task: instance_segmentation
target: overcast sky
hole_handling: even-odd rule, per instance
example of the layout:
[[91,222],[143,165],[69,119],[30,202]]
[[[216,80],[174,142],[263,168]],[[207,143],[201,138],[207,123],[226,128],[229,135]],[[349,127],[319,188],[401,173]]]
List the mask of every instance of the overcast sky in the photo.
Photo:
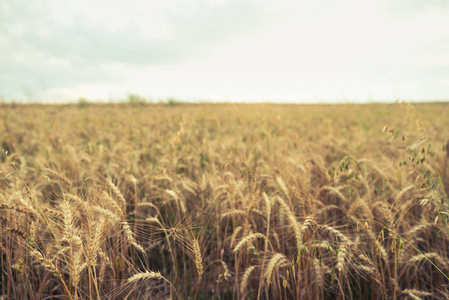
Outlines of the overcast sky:
[[82,96],[90,100],[117,101],[132,93],[158,101],[172,97],[187,101],[341,102],[392,101],[399,99],[411,101],[426,100],[449,100],[449,0],[390,0],[386,1],[336,0],[315,0],[311,1],[269,0],[117,0],[0,0],[0,97],[7,100],[60,102],[75,101]]

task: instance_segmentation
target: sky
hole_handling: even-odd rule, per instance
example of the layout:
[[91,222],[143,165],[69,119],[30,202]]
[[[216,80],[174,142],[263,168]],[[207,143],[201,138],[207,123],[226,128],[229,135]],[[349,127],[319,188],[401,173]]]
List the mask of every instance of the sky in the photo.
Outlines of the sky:
[[85,98],[91,101],[123,101],[132,93],[155,102],[172,98],[183,101],[282,102],[295,103],[336,102],[421,101],[449,100],[449,0],[307,0],[145,0],[120,1],[116,0],[0,0],[0,99],[28,102],[67,102]]

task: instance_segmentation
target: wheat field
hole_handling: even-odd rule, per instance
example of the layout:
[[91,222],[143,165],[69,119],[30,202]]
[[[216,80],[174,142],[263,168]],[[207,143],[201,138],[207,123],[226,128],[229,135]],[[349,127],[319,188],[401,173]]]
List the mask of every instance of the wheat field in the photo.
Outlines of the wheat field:
[[1,299],[449,299],[449,227],[449,172],[447,147],[449,139],[449,105],[444,103],[414,104],[321,105],[136,103],[110,104],[89,104],[77,105],[1,105],[0,110],[0,192],[1,260],[0,289]]

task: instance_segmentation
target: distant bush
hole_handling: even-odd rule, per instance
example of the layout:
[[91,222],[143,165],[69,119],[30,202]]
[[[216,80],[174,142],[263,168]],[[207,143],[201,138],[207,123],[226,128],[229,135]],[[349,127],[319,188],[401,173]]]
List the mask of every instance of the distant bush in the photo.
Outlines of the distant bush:
[[169,98],[165,104],[168,106],[177,106],[181,104],[181,102],[173,98]]
[[91,103],[86,98],[82,97],[79,98],[77,103],[79,107],[84,108],[90,106]]
[[134,94],[130,94],[129,96],[128,94],[128,103],[135,106],[136,105],[142,105],[146,104],[146,99],[138,95]]

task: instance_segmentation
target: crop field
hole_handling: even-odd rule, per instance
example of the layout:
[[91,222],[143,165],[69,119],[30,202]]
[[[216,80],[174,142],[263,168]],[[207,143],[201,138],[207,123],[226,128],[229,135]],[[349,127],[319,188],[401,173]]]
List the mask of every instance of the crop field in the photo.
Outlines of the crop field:
[[121,104],[23,105],[4,104],[0,106],[0,192],[1,262],[0,291],[1,299],[449,299],[449,170],[447,149],[449,138],[449,103],[416,104],[314,105],[238,104],[185,104],[174,102],[165,104],[125,103]]

